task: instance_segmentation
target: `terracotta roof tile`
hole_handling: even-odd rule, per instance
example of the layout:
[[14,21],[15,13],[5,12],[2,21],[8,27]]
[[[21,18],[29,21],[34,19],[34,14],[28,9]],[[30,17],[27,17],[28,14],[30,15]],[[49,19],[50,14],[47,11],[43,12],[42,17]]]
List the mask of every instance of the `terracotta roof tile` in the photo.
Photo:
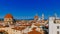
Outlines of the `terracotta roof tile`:
[[37,28],[33,28],[31,32],[28,32],[28,34],[42,34],[34,29],[36,29]]
[[12,18],[14,17],[10,14],[8,14],[3,18]]

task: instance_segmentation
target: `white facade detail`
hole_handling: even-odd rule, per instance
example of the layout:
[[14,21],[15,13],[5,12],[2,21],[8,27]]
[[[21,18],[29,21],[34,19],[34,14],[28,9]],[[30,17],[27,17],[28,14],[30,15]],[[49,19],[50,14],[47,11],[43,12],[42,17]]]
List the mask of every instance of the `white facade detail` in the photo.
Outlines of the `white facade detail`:
[[54,17],[49,17],[49,34],[60,34],[60,19],[58,19]]

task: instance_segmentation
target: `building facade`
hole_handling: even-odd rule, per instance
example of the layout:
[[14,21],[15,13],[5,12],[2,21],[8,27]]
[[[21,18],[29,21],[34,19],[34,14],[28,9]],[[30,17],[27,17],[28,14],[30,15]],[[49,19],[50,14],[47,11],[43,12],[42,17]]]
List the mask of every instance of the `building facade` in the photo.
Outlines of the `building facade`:
[[60,34],[60,18],[56,17],[49,17],[49,34]]

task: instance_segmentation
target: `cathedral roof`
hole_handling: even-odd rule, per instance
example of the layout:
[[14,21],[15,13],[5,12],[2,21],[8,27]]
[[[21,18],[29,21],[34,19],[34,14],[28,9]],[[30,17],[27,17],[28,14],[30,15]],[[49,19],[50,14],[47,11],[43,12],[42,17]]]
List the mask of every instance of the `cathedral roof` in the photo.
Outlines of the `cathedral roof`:
[[8,14],[3,18],[12,18],[14,17],[10,14]]

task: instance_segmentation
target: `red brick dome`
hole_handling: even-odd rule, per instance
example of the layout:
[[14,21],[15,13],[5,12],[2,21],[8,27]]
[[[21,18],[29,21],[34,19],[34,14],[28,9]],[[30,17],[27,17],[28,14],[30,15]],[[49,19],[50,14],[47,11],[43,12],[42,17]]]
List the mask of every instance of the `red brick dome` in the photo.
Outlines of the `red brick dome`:
[[10,14],[8,14],[3,18],[12,18],[14,17]]
[[34,18],[38,18],[38,14],[37,13],[34,17]]
[[36,18],[38,18],[38,16],[33,17]]

